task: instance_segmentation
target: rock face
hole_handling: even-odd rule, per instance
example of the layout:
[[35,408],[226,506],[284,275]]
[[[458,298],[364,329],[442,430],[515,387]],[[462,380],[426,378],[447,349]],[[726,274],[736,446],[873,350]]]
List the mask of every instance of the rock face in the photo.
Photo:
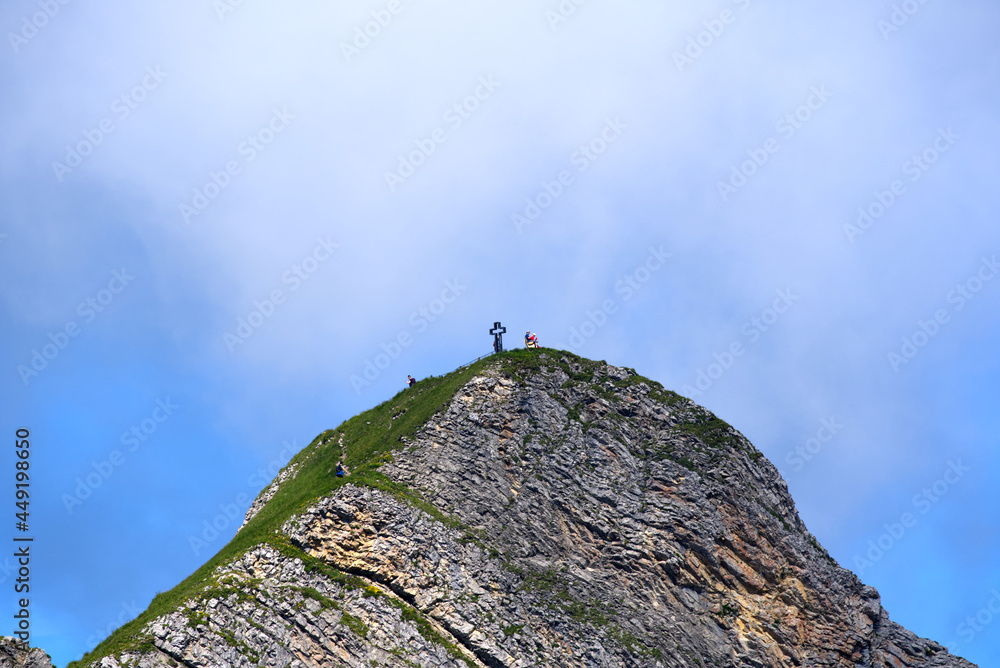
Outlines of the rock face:
[[[145,622],[138,641],[84,661],[104,668],[178,666],[265,666],[302,668],[315,666],[664,667],[971,667],[936,643],[916,636],[888,619],[877,592],[837,565],[801,522],[779,472],[741,434],[693,403],[627,370],[551,351],[502,355],[478,366],[432,417],[407,435],[397,436],[390,421],[384,439],[396,449],[379,459],[378,477],[349,479],[275,525],[272,538],[249,547],[216,568],[200,592]],[[318,464],[304,457],[293,475],[280,477],[251,512],[264,516],[278,489]],[[361,442],[347,423],[302,451],[336,441],[342,455]]]
[[12,637],[0,637],[0,668],[52,668],[51,659],[42,649],[25,647]]

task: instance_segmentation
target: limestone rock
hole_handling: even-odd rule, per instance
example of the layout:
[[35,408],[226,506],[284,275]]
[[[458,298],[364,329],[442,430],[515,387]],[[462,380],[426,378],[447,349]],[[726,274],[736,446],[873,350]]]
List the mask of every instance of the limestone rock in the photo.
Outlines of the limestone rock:
[[52,668],[51,658],[41,649],[26,647],[21,643],[13,638],[4,636],[0,638],[0,668]]

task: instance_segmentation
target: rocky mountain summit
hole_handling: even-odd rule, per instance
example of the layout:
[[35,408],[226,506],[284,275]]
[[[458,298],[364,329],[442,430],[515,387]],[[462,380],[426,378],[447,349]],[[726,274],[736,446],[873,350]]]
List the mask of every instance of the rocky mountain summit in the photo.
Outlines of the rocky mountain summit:
[[[551,350],[506,352],[442,377],[428,379],[318,437],[297,455],[254,504],[237,536],[212,560],[73,666],[160,668],[373,666],[526,668],[536,666],[707,668],[714,667],[972,667],[970,663],[890,621],[876,591],[839,566],[806,529],[776,468],[744,436],[706,410],[630,370]],[[342,480],[332,473],[342,458],[352,474]]]

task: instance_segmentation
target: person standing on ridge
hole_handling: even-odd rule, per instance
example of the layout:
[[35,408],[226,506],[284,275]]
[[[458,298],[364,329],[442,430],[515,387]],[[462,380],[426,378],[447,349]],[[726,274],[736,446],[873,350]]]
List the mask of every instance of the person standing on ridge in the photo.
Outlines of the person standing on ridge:
[[408,387],[413,387],[416,383],[417,381],[411,376],[413,375],[408,375],[408,379],[407,383]]

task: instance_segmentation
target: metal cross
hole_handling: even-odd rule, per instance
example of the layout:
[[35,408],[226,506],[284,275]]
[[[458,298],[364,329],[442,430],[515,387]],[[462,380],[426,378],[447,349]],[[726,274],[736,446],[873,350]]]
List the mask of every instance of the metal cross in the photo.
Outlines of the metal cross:
[[489,333],[494,335],[494,352],[499,353],[503,351],[502,338],[502,334],[506,333],[506,327],[503,327],[499,321],[496,321]]

